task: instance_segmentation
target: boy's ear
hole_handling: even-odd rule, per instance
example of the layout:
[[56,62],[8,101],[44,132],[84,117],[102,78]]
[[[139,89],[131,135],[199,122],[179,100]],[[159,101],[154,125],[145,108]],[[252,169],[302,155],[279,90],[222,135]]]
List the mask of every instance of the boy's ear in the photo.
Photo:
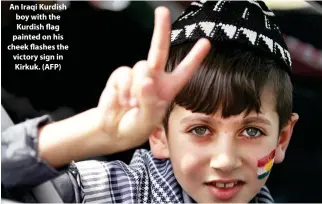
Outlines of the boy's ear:
[[163,127],[164,126],[160,126],[156,128],[150,136],[149,138],[150,148],[151,146],[151,151],[154,157],[160,159],[168,159],[169,157],[169,152],[167,140],[165,130]]
[[298,114],[294,113],[292,113],[292,115],[288,122],[288,124],[284,127],[282,129],[279,136],[279,140],[277,145],[275,157],[275,163],[280,163],[284,160],[286,151],[292,135],[294,127],[299,118]]

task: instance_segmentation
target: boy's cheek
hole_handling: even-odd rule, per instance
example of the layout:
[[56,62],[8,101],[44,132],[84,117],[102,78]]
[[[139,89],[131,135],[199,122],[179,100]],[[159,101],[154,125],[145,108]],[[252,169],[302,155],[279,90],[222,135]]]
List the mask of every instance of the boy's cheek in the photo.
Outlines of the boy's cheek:
[[191,154],[192,153],[183,155],[181,161],[179,161],[180,163],[180,168],[182,172],[182,173],[187,174],[197,172],[200,170],[202,161],[202,157],[199,156],[201,155]]
[[177,179],[177,180],[180,184],[185,190],[187,192],[192,193],[196,193],[202,184],[206,181],[207,169],[208,165],[206,165],[205,159],[199,154],[195,154],[197,153],[189,151],[191,152],[186,151],[186,153],[182,154],[178,154],[172,159],[171,157],[171,162],[173,167],[174,173]]
[[264,148],[257,149],[259,148],[254,148],[253,151],[241,151],[244,152],[240,155],[242,158],[243,162],[242,168],[247,169],[248,173],[248,178],[254,180],[258,181],[260,183],[265,182],[269,175],[271,170],[272,170],[274,162],[276,150],[273,145],[268,149],[267,146],[264,150]]
[[276,149],[273,149],[273,150],[259,159],[258,158],[257,165],[257,178],[258,180],[262,180],[266,179],[269,175],[272,169],[274,162],[275,157]]
[[205,151],[202,151],[198,148],[196,148],[187,144],[188,145],[183,145],[176,147],[174,151],[171,151],[171,160],[173,165],[177,167],[181,174],[191,177],[192,176],[196,176],[202,172],[199,171],[203,171],[203,169],[207,167],[207,156],[205,155]]

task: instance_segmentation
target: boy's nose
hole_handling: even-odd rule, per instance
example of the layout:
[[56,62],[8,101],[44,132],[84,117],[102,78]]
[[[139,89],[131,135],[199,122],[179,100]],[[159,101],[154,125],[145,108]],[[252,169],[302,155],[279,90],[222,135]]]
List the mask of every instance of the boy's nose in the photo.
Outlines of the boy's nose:
[[210,167],[217,170],[228,173],[231,172],[236,169],[242,165],[242,162],[238,154],[236,147],[235,147],[233,139],[225,137],[217,140],[217,144],[215,146],[215,150],[213,150],[213,151],[212,157],[210,163]]

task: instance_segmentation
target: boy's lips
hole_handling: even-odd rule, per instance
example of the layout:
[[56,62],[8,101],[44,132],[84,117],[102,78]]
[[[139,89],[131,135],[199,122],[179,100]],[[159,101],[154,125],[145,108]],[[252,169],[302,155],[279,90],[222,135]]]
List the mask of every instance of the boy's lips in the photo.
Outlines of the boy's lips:
[[245,183],[244,181],[236,179],[228,179],[222,180],[224,179],[217,179],[219,180],[214,180],[205,183],[207,186],[209,190],[217,199],[222,200],[228,200],[232,198],[238,193],[241,188]]

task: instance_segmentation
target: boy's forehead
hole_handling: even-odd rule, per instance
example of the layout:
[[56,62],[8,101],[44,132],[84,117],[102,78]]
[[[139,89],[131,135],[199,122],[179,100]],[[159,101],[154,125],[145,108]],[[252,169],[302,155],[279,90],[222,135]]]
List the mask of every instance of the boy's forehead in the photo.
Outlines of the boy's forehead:
[[[263,117],[274,118],[274,115],[275,116],[279,117],[276,111],[275,97],[275,91],[269,86],[267,86],[263,88],[260,99],[261,99],[261,103],[260,112],[258,113],[254,110],[251,111],[247,114],[246,110],[237,115],[233,116],[239,118],[242,120],[248,117],[255,117],[253,116]],[[174,105],[174,107],[170,116],[171,118],[172,113],[177,117],[183,117],[191,115],[200,116],[210,116],[214,118],[221,118],[222,120],[222,111],[223,109],[221,104],[218,108],[216,112],[210,115],[205,115],[207,114],[197,112],[193,113],[192,111],[185,109],[185,108],[178,105]]]
[[[260,111],[261,113],[270,112],[275,112],[276,110],[276,91],[273,86],[274,85],[266,84],[261,90],[260,96],[261,106]],[[221,105],[218,106],[218,111],[215,113],[212,114],[215,116],[221,117],[221,113],[223,108],[221,103]],[[254,110],[250,112],[256,115],[256,111]],[[174,109],[177,107],[177,108],[181,107],[175,104]],[[245,115],[245,112],[242,112],[241,115]],[[211,92],[212,91],[207,92],[210,94]],[[189,112],[191,112],[190,110]]]
[[192,112],[180,106],[176,105],[173,110],[170,116],[170,120],[172,119],[171,118],[176,121],[181,125],[183,125],[193,121],[202,121],[208,123],[223,124],[225,120],[226,121],[229,121],[233,123],[244,123],[259,122],[269,126],[271,126],[277,122],[278,118],[278,116],[275,110],[264,106],[264,110],[259,113],[256,113],[256,111],[252,111],[248,114],[246,114],[246,111],[239,114],[225,118],[221,117],[221,108],[219,108],[217,112],[211,115],[209,115],[202,113],[196,112]]

